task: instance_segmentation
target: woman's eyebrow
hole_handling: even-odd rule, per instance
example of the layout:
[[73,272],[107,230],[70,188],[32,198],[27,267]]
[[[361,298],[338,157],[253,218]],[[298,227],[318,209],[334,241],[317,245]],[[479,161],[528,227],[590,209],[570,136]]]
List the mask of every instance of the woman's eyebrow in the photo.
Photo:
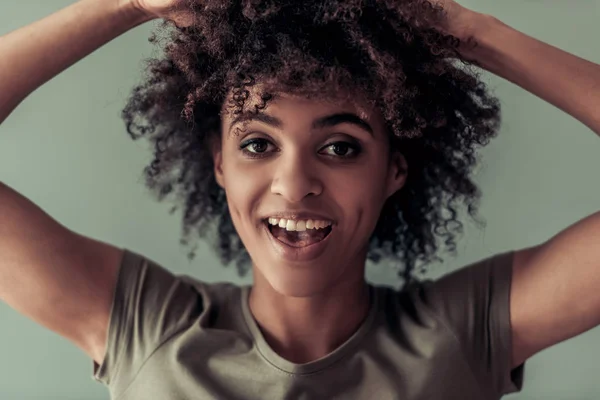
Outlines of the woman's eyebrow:
[[337,113],[327,116],[318,119],[313,122],[312,129],[321,129],[327,127],[331,127],[343,123],[347,123],[356,125],[366,131],[373,137],[373,130],[369,123],[368,123],[357,115],[353,113]]
[[[370,124],[354,113],[337,113],[323,117],[322,117],[314,121],[311,128],[314,130],[321,129],[328,127],[332,127],[342,123],[347,123],[355,125],[368,132],[373,137],[373,130]],[[279,129],[284,126],[283,122],[278,118],[262,112],[258,113],[252,112],[247,112],[239,115],[233,120],[230,126],[230,132],[235,124],[252,121],[258,121]]]
[[238,115],[232,122],[230,126],[230,131],[235,125],[239,123],[243,123],[252,121],[256,121],[261,122],[276,128],[283,128],[283,122],[279,119],[273,116],[260,112],[259,113],[253,112],[245,112]]

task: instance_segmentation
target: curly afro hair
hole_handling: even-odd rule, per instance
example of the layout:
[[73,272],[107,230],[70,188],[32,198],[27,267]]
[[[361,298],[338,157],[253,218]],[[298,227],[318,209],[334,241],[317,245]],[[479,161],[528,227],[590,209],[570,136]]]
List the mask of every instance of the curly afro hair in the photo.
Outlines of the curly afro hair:
[[[232,223],[224,191],[215,180],[210,143],[221,134],[221,109],[232,92],[233,100],[228,105],[236,113],[242,112],[251,87],[258,82],[272,82],[262,93],[263,104],[255,112],[265,107],[275,92],[324,97],[323,93],[359,93],[365,101],[381,110],[389,132],[391,151],[400,151],[405,157],[410,171],[404,187],[387,200],[370,240],[368,259],[376,263],[383,257],[393,258],[401,266],[397,275],[407,283],[420,280],[415,274],[418,259],[423,263],[418,270],[425,272],[425,264],[439,259],[437,236],[442,237],[446,250],[456,254],[455,235],[463,232],[463,225],[457,218],[457,208],[463,201],[472,219],[481,224],[476,215],[482,193],[470,177],[477,162],[476,151],[497,134],[500,123],[500,102],[490,94],[473,66],[477,62],[464,59],[458,49],[466,43],[437,29],[444,20],[446,12],[439,6],[424,0],[185,0],[194,20],[193,26],[181,28],[165,20],[149,40],[159,45],[164,54],[148,61],[147,76],[134,89],[123,112],[128,132],[134,140],[145,136],[154,146],[154,159],[144,171],[147,186],[160,202],[168,196],[176,197],[171,213],[183,206],[182,245],[189,245],[192,230],[205,239],[213,226],[216,230],[213,240],[224,265],[236,261],[240,277],[248,272],[250,258]],[[193,260],[198,244],[187,255]]]

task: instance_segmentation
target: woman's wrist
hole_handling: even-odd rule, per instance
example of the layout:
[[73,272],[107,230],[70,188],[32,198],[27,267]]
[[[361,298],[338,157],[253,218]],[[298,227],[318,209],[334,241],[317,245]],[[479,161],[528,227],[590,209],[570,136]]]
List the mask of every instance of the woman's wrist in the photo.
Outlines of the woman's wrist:
[[159,18],[151,13],[143,8],[138,0],[114,0],[117,2],[117,6],[120,11],[129,18],[136,24],[140,24]]
[[477,50],[481,45],[481,40],[494,22],[494,17],[490,15],[467,10],[466,12],[461,15],[456,23],[456,30],[450,33],[461,40],[461,45],[459,49],[460,53],[468,59],[476,59]]

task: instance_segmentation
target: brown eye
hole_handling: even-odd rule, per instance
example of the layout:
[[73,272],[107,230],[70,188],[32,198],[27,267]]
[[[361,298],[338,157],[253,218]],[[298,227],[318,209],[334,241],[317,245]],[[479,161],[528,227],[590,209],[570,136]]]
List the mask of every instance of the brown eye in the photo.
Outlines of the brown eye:
[[253,152],[260,153],[266,151],[268,146],[267,143],[263,142],[253,142],[255,143],[250,143],[246,148]]
[[269,143],[267,140],[263,139],[252,139],[247,141],[246,141],[240,145],[240,148],[252,153],[261,153],[265,152],[268,148]]
[[336,143],[338,144],[334,144],[330,147],[332,147],[333,151],[336,155],[343,156],[347,155],[347,154],[350,149],[350,147],[345,143]]
[[336,142],[325,146],[325,149],[329,149],[331,150],[326,152],[327,154],[335,157],[346,158],[351,158],[357,156],[360,152],[360,146],[352,143],[346,142]]
[[268,140],[260,138],[255,138],[245,141],[240,144],[240,148],[245,155],[251,158],[255,158],[265,156],[268,152],[270,145],[274,147]]

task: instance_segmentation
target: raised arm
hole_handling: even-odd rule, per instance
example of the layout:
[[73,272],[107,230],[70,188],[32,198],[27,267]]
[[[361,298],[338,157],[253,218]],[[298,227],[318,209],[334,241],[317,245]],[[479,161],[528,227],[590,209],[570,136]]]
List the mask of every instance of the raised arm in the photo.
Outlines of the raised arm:
[[0,113],[0,124],[31,93],[43,84],[75,63],[118,36],[152,18],[126,0],[82,0],[45,18],[0,37]]
[[[513,262],[510,307],[512,334],[512,367],[516,367],[535,354],[549,347],[583,333],[600,325],[600,211],[578,221],[543,243],[533,247],[516,251]],[[581,58],[522,33],[491,16],[475,13],[450,0],[434,0],[448,10],[448,23],[442,29],[462,39],[473,38],[478,45],[473,48],[465,48],[463,54],[467,59],[476,61],[481,67],[519,86],[571,115],[600,135],[600,65]]]
[[[116,282],[122,251],[115,247],[80,235],[61,225],[29,200],[1,182],[0,184],[0,299],[27,317],[67,338],[98,362],[102,362],[113,289]],[[71,65],[124,32],[152,18],[126,0],[83,0],[39,21],[0,37],[0,122],[4,120],[31,92]]]

